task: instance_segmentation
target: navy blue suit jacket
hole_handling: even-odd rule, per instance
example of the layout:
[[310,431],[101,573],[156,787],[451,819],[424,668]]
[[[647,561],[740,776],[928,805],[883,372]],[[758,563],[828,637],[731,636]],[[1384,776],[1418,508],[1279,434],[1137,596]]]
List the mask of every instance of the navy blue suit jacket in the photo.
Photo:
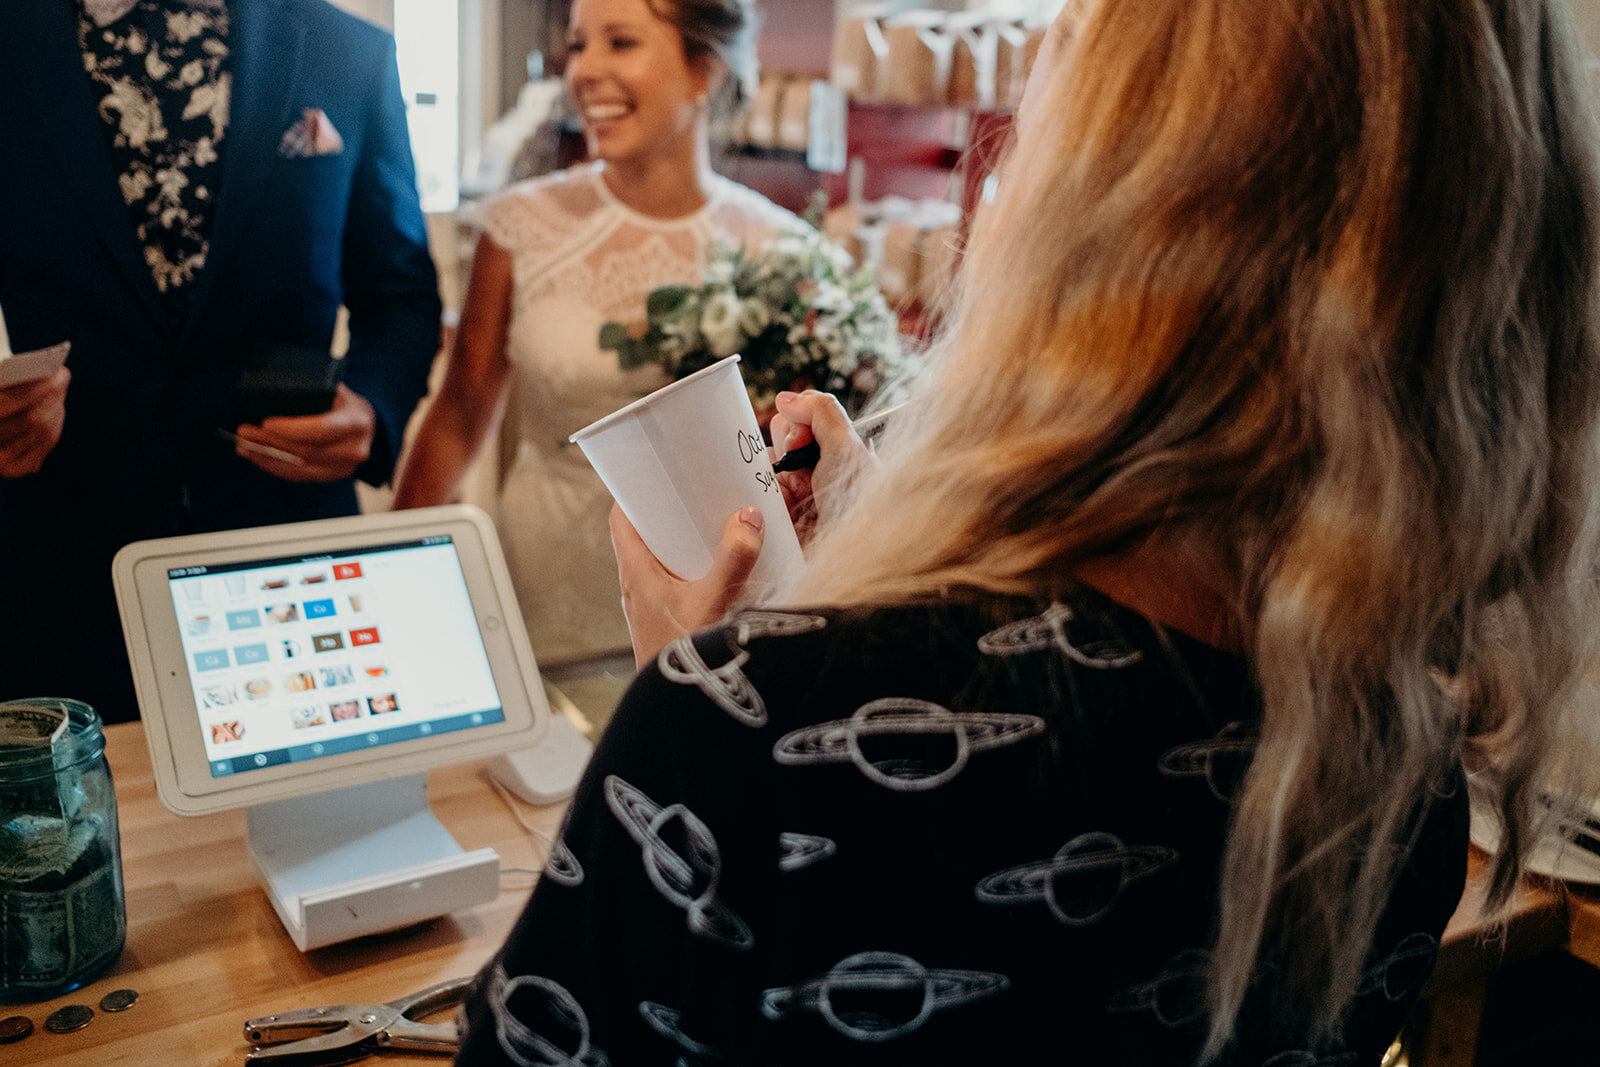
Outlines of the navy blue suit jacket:
[[[170,322],[132,227],[77,39],[76,0],[28,0],[7,5],[0,52],[0,299],[17,352],[70,340],[72,377],[62,438],[37,474],[0,483],[0,698],[40,694],[89,697],[112,722],[135,714],[110,582],[110,560],[119,546],[143,538],[355,513],[353,481],[301,485],[271,477],[238,457],[215,430],[236,426],[235,389],[242,360],[261,337],[328,348],[341,304],[351,313],[344,382],[373,405],[378,423],[372,458],[357,474],[376,485],[386,481],[437,347],[440,306],[415,179],[391,36],[318,0],[230,0],[231,107],[206,266],[194,282],[186,320]],[[307,107],[323,109],[345,144],[339,154],[294,158],[279,154],[280,139]]]

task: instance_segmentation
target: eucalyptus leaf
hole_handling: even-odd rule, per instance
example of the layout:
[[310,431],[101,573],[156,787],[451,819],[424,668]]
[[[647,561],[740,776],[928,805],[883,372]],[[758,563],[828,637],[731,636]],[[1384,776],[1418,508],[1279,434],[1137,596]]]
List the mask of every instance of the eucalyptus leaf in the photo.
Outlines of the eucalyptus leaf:
[[696,289],[682,285],[670,285],[656,288],[646,296],[646,312],[647,320],[653,323],[679,315],[692,299]]
[[625,337],[623,341],[617,348],[619,369],[628,370],[658,362],[655,347],[640,339]]
[[621,350],[630,339],[626,326],[620,322],[613,321],[605,323],[600,329],[598,339],[598,346],[604,350]]

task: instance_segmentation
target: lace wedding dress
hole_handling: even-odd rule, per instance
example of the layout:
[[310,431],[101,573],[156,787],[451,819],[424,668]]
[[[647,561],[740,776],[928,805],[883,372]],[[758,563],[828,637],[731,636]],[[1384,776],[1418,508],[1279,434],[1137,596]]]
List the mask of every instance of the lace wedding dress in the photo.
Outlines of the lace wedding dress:
[[805,228],[799,219],[743,186],[717,176],[706,205],[692,215],[666,221],[641,215],[618,201],[602,180],[600,164],[589,164],[512,186],[485,206],[480,219],[488,236],[513,257],[513,301],[508,333],[508,355],[514,370],[519,445],[502,485],[496,519],[536,657],[543,666],[630,647],[606,519],[613,500],[569,434],[668,382],[664,370],[650,366],[620,371],[615,353],[598,348],[598,332],[606,321],[642,321],[647,292],[664,284],[698,282],[703,275],[708,245],[756,248],[777,234]]

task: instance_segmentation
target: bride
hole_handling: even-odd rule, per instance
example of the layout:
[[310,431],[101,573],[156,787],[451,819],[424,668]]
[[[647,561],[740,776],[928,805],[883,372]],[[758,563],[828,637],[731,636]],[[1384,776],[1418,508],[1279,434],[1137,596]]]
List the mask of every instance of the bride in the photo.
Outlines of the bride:
[[513,186],[486,206],[458,334],[443,382],[399,471],[395,507],[439,504],[456,496],[466,469],[500,422],[511,387],[517,388],[518,448],[500,491],[497,521],[533,648],[542,666],[630,648],[608,529],[609,494],[577,448],[566,443],[569,434],[668,381],[656,365],[625,370],[596,343],[602,323],[643,319],[646,294],[656,286],[700,281],[709,245],[757,247],[778,234],[804,229],[800,219],[710,169],[709,128],[713,117],[735,110],[753,94],[754,17],[749,0],[575,0],[571,14],[565,82],[580,118],[592,163]]

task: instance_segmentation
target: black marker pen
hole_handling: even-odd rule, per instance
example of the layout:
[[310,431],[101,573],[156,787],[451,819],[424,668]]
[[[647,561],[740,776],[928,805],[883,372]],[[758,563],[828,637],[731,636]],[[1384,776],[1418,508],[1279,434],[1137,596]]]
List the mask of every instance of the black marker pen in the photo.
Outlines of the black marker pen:
[[[820,445],[814,440],[787,452],[773,464],[773,472],[778,473],[814,468],[820,457]],[[882,433],[890,421],[906,404],[900,403],[856,421],[851,425],[858,437],[865,443],[870,443]]]

